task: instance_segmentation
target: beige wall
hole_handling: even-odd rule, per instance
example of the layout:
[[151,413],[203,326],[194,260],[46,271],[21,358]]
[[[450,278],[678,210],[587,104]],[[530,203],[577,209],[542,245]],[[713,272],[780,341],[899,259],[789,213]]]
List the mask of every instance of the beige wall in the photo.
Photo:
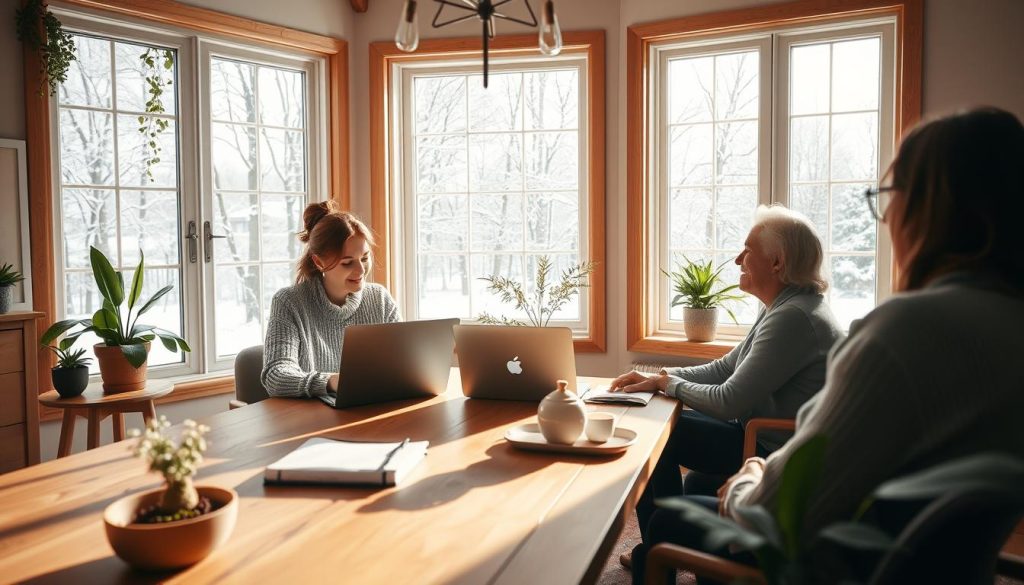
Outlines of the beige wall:
[[[1004,107],[1024,118],[1024,37],[1019,29],[1024,20],[1024,3],[1020,0],[926,0],[923,102],[925,116],[972,104],[985,103]],[[660,360],[655,356],[641,356],[625,351],[625,294],[623,282],[628,277],[624,254],[626,237],[624,164],[627,154],[623,142],[626,132],[625,93],[625,28],[632,24],[691,15],[713,10],[769,4],[764,0],[558,0],[557,9],[563,29],[606,29],[607,63],[607,185],[608,353],[580,356],[578,363],[581,372],[613,376],[634,359]],[[210,0],[196,5],[323,34],[342,37],[350,42],[351,133],[354,209],[369,218],[368,42],[393,39],[401,0],[370,0],[368,13],[352,14],[348,0]],[[6,15],[0,28],[0,121],[0,138],[25,138],[21,74],[21,51],[13,32],[13,12],[19,0],[0,0],[0,14]],[[420,22],[423,38],[478,35],[479,28],[471,23],[434,31],[428,24],[433,15],[432,3],[423,1]],[[499,34],[530,32],[528,28],[501,21]]]

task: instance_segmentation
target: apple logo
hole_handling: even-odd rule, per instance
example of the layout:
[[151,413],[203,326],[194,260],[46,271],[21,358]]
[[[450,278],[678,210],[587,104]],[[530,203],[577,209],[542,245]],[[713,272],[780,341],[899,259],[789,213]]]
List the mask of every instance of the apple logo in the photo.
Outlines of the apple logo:
[[522,367],[520,362],[518,356],[516,356],[505,364],[510,374],[518,375],[522,373]]

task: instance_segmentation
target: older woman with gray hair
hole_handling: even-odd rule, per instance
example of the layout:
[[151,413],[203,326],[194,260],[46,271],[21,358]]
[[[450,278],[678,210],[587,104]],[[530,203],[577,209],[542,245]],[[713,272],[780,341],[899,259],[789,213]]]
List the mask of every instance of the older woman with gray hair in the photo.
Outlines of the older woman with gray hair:
[[[780,206],[761,206],[736,262],[741,269],[739,288],[758,299],[764,306],[744,340],[722,358],[703,365],[663,370],[655,376],[632,371],[615,379],[611,388],[627,392],[658,391],[681,401],[692,410],[683,410],[636,509],[642,534],[654,510],[654,498],[681,494],[713,495],[720,485],[741,466],[744,425],[751,417],[794,418],[800,407],[820,390],[824,382],[827,352],[843,334],[823,296],[828,284],[822,275],[823,250],[819,239],[809,221],[803,215]],[[758,452],[764,457],[785,443],[785,436],[765,434],[758,438]],[[690,470],[683,485],[679,465]],[[631,560],[628,554],[621,559],[628,566]]]

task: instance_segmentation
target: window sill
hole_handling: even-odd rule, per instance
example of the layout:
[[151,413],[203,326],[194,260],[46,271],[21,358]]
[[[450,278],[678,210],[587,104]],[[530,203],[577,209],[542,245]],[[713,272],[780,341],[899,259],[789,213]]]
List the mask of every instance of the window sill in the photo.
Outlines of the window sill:
[[659,355],[713,359],[721,358],[739,344],[741,340],[718,339],[708,342],[696,342],[688,341],[685,337],[665,336],[648,336],[640,339],[629,346],[628,350],[632,352]]
[[[191,375],[169,378],[174,384],[174,390],[169,394],[155,401],[156,405],[166,404],[218,395],[234,394],[234,377],[232,373],[217,372],[204,375]],[[40,423],[61,420],[63,411],[59,409],[40,406]]]

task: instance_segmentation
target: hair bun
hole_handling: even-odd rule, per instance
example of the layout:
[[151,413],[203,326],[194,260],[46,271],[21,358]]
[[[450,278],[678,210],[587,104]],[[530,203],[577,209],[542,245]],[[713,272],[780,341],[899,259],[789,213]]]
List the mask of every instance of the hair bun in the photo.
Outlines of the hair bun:
[[309,204],[305,209],[303,215],[303,222],[305,229],[299,233],[299,240],[304,243],[308,242],[311,233],[318,222],[330,213],[336,211],[336,203],[332,200],[328,200],[322,202]]

